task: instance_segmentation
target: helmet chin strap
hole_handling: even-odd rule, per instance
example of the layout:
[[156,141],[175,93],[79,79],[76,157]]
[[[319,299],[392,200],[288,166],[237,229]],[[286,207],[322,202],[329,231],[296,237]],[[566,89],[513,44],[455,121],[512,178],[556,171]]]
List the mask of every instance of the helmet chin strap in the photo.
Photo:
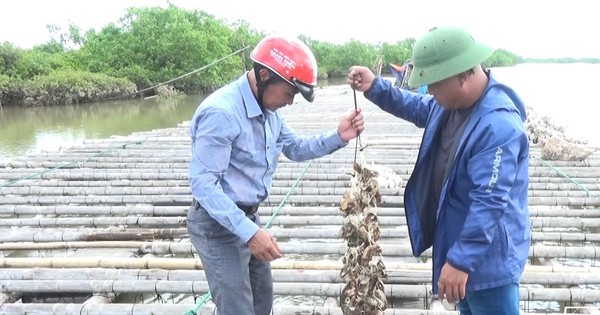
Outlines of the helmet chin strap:
[[254,72],[256,81],[257,93],[257,102],[259,105],[262,111],[264,111],[263,96],[264,92],[269,80],[264,81],[263,82],[258,69],[254,68]]

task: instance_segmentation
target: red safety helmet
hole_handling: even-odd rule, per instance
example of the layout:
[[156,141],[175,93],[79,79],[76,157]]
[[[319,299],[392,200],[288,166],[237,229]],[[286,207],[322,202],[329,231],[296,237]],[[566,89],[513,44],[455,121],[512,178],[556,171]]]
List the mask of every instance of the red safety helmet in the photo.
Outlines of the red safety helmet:
[[252,60],[268,68],[280,76],[295,87],[303,96],[307,101],[312,102],[314,98],[314,88],[317,83],[317,64],[314,55],[307,45],[298,39],[293,37],[285,37],[278,35],[271,35],[262,39],[253,50],[249,56]]

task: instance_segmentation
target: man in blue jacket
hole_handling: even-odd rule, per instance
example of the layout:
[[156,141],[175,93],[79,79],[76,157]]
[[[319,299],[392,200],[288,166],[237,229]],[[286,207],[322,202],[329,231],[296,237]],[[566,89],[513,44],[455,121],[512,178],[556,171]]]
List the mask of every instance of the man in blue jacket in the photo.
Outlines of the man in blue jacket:
[[494,52],[491,48],[474,40],[464,29],[456,27],[440,27],[432,29],[415,43],[413,51],[414,68],[409,79],[410,86],[428,85],[429,96],[393,88],[390,82],[374,75],[367,67],[351,67],[347,82],[356,90],[364,92],[365,97],[390,114],[411,122],[424,130],[420,151],[412,174],[405,188],[405,211],[413,253],[418,256],[433,245],[433,292],[453,303],[457,303],[461,314],[488,315],[500,314],[505,315],[519,314],[519,280],[527,260],[530,244],[530,223],[527,202],[529,150],[529,141],[524,125],[526,115],[523,103],[513,90],[497,81],[491,73],[479,65]]

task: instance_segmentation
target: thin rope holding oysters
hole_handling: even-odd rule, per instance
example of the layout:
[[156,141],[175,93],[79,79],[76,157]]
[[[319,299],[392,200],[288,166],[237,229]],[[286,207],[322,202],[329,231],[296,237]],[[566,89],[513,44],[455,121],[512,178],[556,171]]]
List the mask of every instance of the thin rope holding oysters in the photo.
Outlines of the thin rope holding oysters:
[[[360,133],[358,133],[356,138],[354,154],[354,160],[353,164],[356,164],[357,154],[359,149],[359,145],[361,147],[360,149],[361,153],[365,147],[362,146],[361,140]],[[353,89],[354,108],[356,112],[358,110],[356,94],[356,90]]]

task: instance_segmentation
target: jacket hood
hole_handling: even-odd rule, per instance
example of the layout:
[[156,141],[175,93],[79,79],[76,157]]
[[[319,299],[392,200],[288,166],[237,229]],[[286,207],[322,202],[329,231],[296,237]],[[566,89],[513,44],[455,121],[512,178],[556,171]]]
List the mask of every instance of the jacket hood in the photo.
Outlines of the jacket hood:
[[476,110],[474,114],[478,116],[484,115],[492,111],[500,109],[517,112],[524,123],[527,117],[525,106],[522,100],[513,89],[503,84],[498,82],[489,70],[485,70],[489,77],[488,84],[482,96],[488,94],[498,101],[493,103],[487,102],[480,103],[480,108]]

